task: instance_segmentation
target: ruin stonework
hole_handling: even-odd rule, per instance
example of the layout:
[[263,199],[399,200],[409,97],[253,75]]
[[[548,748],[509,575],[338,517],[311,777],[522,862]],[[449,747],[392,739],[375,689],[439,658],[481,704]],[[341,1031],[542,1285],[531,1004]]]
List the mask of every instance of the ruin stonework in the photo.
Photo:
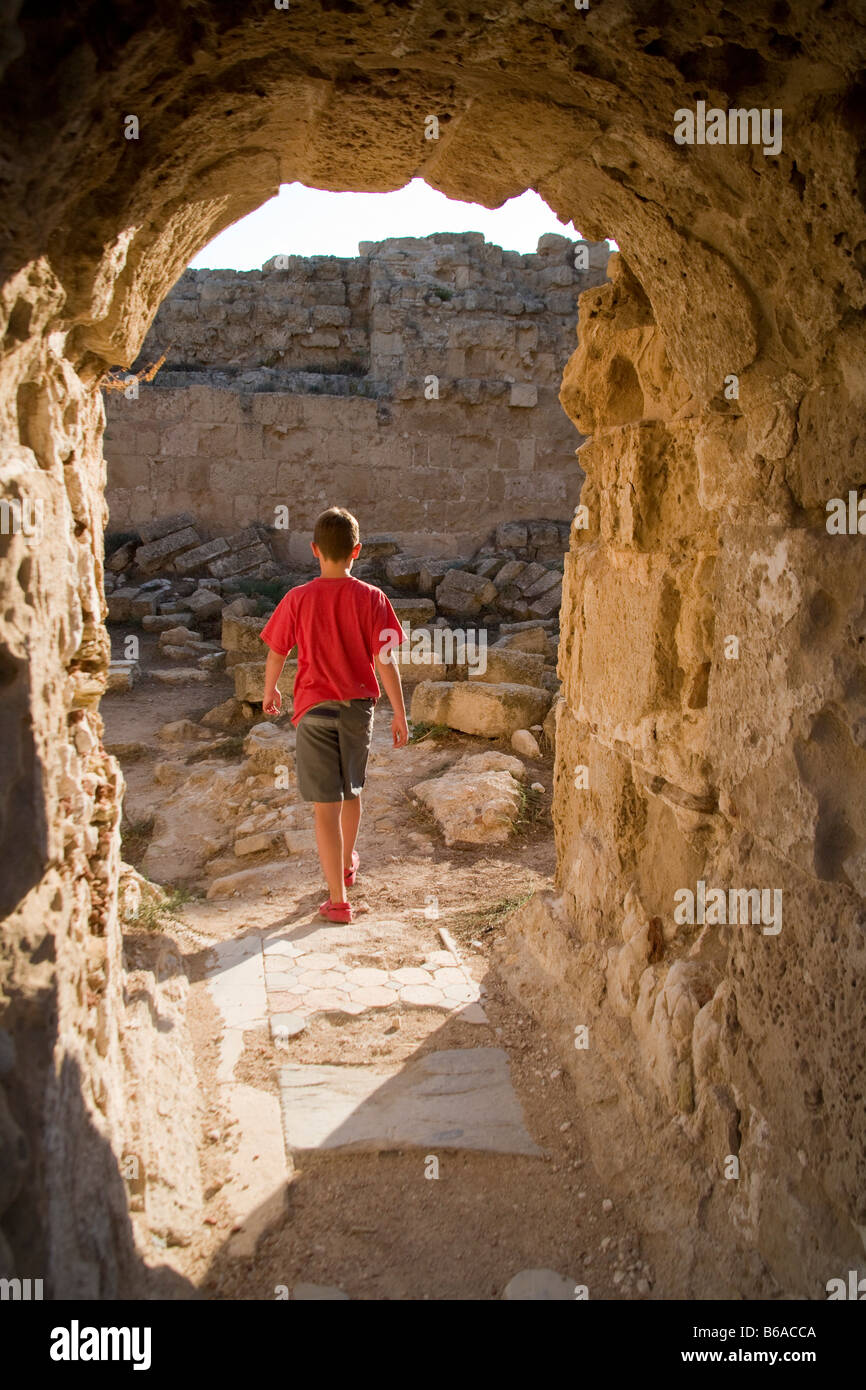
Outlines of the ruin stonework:
[[[556,827],[559,857],[557,898],[536,904],[511,946],[514,986],[555,1026],[602,1148],[613,1125],[643,1134],[646,1150],[605,1149],[629,1190],[629,1153],[648,1153],[661,1241],[672,1213],[693,1238],[693,1292],[822,1296],[827,1280],[863,1263],[862,977],[864,960],[864,626],[861,537],[827,534],[824,506],[862,485],[866,196],[862,169],[864,35],[853,5],[756,4],[737,16],[672,0],[659,18],[613,1],[551,20],[541,7],[507,4],[490,20],[464,4],[279,12],[216,4],[178,3],[170,17],[141,5],[129,29],[86,4],[75,12],[82,32],[100,35],[99,52],[33,3],[3,22],[6,212],[2,236],[2,478],[4,494],[43,502],[42,537],[2,534],[2,585],[4,950],[2,968],[2,1141],[16,1159],[0,1193],[4,1268],[46,1279],[46,1297],[130,1293],[137,1270],[119,1165],[131,1121],[124,1089],[121,937],[117,910],[120,773],[101,747],[98,701],[108,665],[100,544],[105,519],[100,381],[111,366],[134,362],[160,301],[195,253],[219,231],[294,179],[325,188],[392,189],[419,175],[450,196],[496,204],[530,186],[592,238],[614,237],[623,251],[619,276],[581,299],[579,354],[565,375],[564,404],[590,441],[580,452],[592,530],[572,537],[563,607]],[[784,110],[783,152],[771,159],[754,147],[677,146],[672,137],[674,110],[700,100]],[[783,891],[782,932],[677,928],[673,896],[697,883]],[[425,141],[425,116],[441,112],[441,139]],[[567,1047],[576,1024],[589,1028],[586,1053]],[[136,112],[143,138],[124,139],[126,113]],[[739,1180],[718,1176],[729,1154],[740,1158]],[[49,104],[39,76],[54,74]]]
[[480,542],[492,523],[546,514],[561,521],[571,516],[583,479],[573,455],[581,440],[558,401],[562,370],[573,349],[578,295],[603,280],[609,249],[606,243],[583,245],[577,269],[574,241],[552,234],[543,236],[535,255],[504,251],[475,232],[364,243],[360,258],[276,256],[260,271],[187,270],[163,302],[139,356],[142,369],[166,356],[160,371],[129,400],[120,390],[106,393],[109,527],[124,532],[169,511],[187,510],[215,534],[281,518],[277,554],[288,562],[305,560],[315,516],[336,500],[354,510],[365,532],[387,530],[421,553],[455,554]]

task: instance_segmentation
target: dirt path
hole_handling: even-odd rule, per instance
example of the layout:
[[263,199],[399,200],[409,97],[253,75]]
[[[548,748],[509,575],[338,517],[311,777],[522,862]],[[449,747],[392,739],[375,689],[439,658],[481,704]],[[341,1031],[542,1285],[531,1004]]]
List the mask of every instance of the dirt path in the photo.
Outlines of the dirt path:
[[[511,911],[551,880],[555,858],[549,807],[552,770],[548,760],[528,765],[545,792],[507,845],[448,851],[430,818],[411,803],[410,788],[460,756],[497,745],[456,735],[427,739],[404,750],[390,749],[388,709],[379,707],[359,845],[362,863],[353,901],[369,906],[350,928],[323,925],[315,910],[324,893],[314,850],[259,863],[226,897],[193,897],[181,910],[175,934],[191,984],[188,1013],[201,1101],[200,1161],[206,1194],[200,1233],[188,1246],[167,1250],[157,1241],[152,1258],[169,1262],[210,1298],[275,1298],[304,1284],[337,1288],[352,1299],[497,1299],[520,1270],[548,1268],[596,1298],[652,1297],[653,1272],[641,1259],[640,1240],[584,1156],[584,1136],[570,1083],[545,1035],[517,1006],[491,964],[491,947]],[[130,693],[105,698],[106,744],[141,744],[128,766],[127,820],[146,825],[164,796],[158,728],[167,721],[197,716],[224,696],[219,682],[190,692],[145,681]],[[433,1069],[497,1066],[495,1102],[485,1091],[461,1097],[450,1073],[442,1105],[461,1104],[461,1130],[433,1129],[420,1146],[401,1135],[401,1091],[416,1074],[429,1098]],[[348,1102],[342,1127],[326,1121],[318,1140],[310,1140],[311,1103],[342,1083],[369,1088],[363,1103]],[[396,1095],[396,1130],[359,1151],[358,1124],[387,1129],[394,1119],[376,1110]],[[439,934],[443,926],[458,949],[456,960]],[[499,1127],[512,1095],[517,1112]],[[493,1130],[483,1120],[492,1104]]]

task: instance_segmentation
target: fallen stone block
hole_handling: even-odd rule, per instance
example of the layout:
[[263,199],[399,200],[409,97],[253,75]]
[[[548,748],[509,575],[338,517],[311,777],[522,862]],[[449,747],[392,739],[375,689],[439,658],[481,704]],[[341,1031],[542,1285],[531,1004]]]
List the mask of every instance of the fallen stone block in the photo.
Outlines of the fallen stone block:
[[250,730],[244,741],[243,749],[251,771],[258,773],[273,773],[276,767],[284,766],[289,770],[293,768],[296,737],[294,728],[288,723],[283,725],[267,723],[258,723]]
[[164,633],[179,627],[186,627],[193,619],[193,615],[189,610],[169,613],[163,612],[156,614],[145,615],[141,620],[142,627],[149,632]]
[[259,635],[265,625],[266,619],[253,615],[244,616],[230,615],[224,609],[222,619],[220,640],[224,649],[229,652],[240,653],[262,659],[266,656],[267,650]]
[[149,673],[152,677],[163,684],[176,685],[182,685],[186,683],[201,683],[210,680],[209,673],[198,669],[185,667],[181,668],[152,669]]
[[223,537],[218,537],[183,553],[177,557],[174,567],[181,575],[189,575],[196,569],[202,567],[212,560],[229,552],[229,544]]
[[546,617],[555,612],[561,607],[561,596],[562,583],[561,578],[555,588],[550,588],[541,597],[534,600],[529,604],[529,611],[533,616]]
[[433,815],[448,846],[475,844],[502,844],[509,839],[520,811],[521,801],[520,781],[525,770],[519,759],[497,753],[466,756],[443,774],[415,785],[411,791]]
[[140,677],[140,665],[135,661],[112,661],[109,666],[105,687],[106,691],[129,691]]
[[203,643],[204,639],[198,632],[185,626],[176,625],[173,627],[165,630],[159,635],[158,644],[161,649],[167,646],[176,646],[184,643],[189,644]]
[[107,598],[108,621],[115,622],[121,622],[131,620],[133,616],[132,607],[133,601],[138,598],[139,592],[138,587],[122,587],[114,590]]
[[397,554],[400,549],[399,543],[393,535],[379,534],[366,537],[363,542],[362,556],[368,560],[388,558]]
[[262,660],[253,662],[248,661],[239,663],[233,666],[231,673],[235,683],[235,698],[240,701],[245,701],[253,704],[262,702],[263,697],[266,662]]
[[131,564],[139,542],[135,541],[129,541],[117,548],[105,562],[105,569],[116,574],[122,572]]
[[527,729],[518,729],[511,735],[511,745],[517,754],[532,759],[538,759],[541,755],[539,744],[531,731]]
[[554,588],[562,585],[563,577],[558,570],[549,570],[525,591],[525,597],[530,600],[540,597],[545,593]]
[[195,519],[190,513],[181,513],[158,518],[153,521],[141,524],[138,528],[142,543],[149,544],[161,539],[168,535],[179,532],[195,525]]
[[489,684],[508,683],[530,686],[539,686],[545,662],[545,655],[518,650],[498,648],[494,646],[486,650],[486,669],[482,671],[469,670],[469,681],[482,681]]
[[436,606],[430,598],[410,599],[396,598],[391,600],[392,606],[401,624],[409,623],[413,627],[421,626],[432,621],[436,615]]
[[[256,599],[246,595],[239,595],[226,605],[223,610],[223,618],[236,618],[256,615],[258,611],[258,603]],[[264,626],[264,619],[261,624]]]
[[160,653],[162,657],[175,661],[199,661],[204,645],[185,644],[165,644],[160,647]]
[[520,560],[511,560],[503,564],[496,576],[496,588],[500,593],[507,588],[515,584],[517,579],[527,567],[527,562]]
[[493,738],[509,738],[518,729],[542,722],[551,702],[551,692],[543,688],[509,683],[493,684],[477,681],[459,682],[422,682],[414,690],[411,703],[411,716],[413,723],[442,724],[462,732]]
[[141,545],[136,552],[136,565],[147,573],[170,564],[174,557],[184,551],[190,550],[201,543],[201,537],[194,527],[189,526],[181,530],[164,536],[148,545]]
[[450,615],[471,616],[480,613],[483,608],[496,600],[497,590],[491,581],[467,571],[451,569],[446,574],[436,591],[436,606],[442,613]]
[[547,574],[546,567],[536,562],[528,563],[518,577],[513,581],[521,596],[526,597],[529,591],[537,581]]
[[209,563],[208,570],[211,575],[219,579],[245,574],[273,560],[268,547],[258,540],[255,544],[246,549],[223,556]]
[[396,589],[413,589],[417,588],[420,571],[421,561],[416,557],[393,555],[385,563],[385,575],[388,580]]
[[427,595],[433,594],[436,588],[449,570],[457,567],[453,559],[426,559],[421,565],[418,576],[417,587],[420,593]]
[[186,600],[187,607],[197,619],[206,620],[219,616],[223,608],[223,600],[219,594],[207,589],[199,589]]
[[508,650],[539,654],[546,657],[550,649],[550,639],[544,627],[536,626],[511,625],[522,629],[502,635],[489,651]]
[[222,651],[217,651],[213,652],[209,652],[204,656],[198,657],[197,666],[201,669],[210,672],[219,671],[224,669],[226,661],[226,653]]
[[215,728],[225,730],[231,730],[245,725],[246,721],[243,716],[241,702],[231,697],[219,704],[202,716],[200,723],[208,728]]

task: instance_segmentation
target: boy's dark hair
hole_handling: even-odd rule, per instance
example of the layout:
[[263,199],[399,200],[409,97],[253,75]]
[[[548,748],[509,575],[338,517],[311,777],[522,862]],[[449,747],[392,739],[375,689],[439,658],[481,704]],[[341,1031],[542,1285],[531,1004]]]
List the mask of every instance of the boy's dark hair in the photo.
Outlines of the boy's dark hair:
[[346,508],[332,507],[320,514],[315,524],[313,540],[324,559],[337,561],[349,558],[354,547],[359,543],[360,535],[358,520]]

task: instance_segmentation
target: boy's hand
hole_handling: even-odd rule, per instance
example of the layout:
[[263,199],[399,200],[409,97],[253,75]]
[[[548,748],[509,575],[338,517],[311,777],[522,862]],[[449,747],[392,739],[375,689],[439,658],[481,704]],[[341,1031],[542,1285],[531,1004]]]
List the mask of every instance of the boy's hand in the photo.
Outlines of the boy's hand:
[[264,714],[269,714],[276,715],[280,712],[282,700],[280,691],[275,688],[269,700],[266,691],[262,706]]
[[405,714],[395,713],[392,720],[393,747],[407,746],[409,737],[407,722]]

